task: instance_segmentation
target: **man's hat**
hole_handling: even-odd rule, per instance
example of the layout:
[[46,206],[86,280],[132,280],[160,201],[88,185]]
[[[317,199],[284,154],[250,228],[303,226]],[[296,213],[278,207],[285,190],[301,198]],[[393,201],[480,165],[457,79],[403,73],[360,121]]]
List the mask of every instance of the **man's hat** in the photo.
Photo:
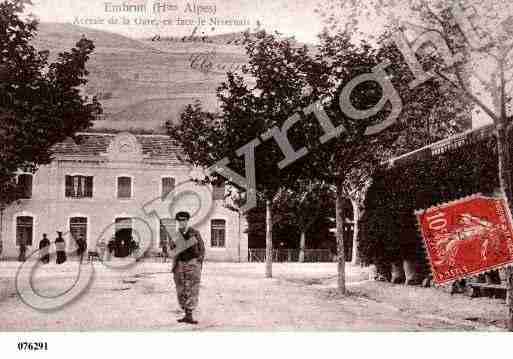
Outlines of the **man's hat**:
[[190,214],[188,212],[182,211],[177,213],[176,214],[175,219],[179,221],[182,220],[189,220],[190,218]]

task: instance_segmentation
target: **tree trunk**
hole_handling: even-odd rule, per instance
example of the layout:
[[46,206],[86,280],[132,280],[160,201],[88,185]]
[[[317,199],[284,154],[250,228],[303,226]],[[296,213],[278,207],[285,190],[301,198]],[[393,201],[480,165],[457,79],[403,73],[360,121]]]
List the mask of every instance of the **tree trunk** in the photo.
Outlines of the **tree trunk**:
[[[504,124],[499,124],[497,127],[497,141],[498,163],[500,185],[507,199],[511,210],[512,199],[511,170],[511,163],[509,151],[509,142]],[[508,315],[507,320],[507,326],[509,331],[513,331],[513,271],[511,267],[507,267],[506,270],[507,298]]]
[[301,231],[300,243],[299,262],[301,262],[301,263],[305,261],[305,248],[306,238],[306,234],[304,230]]
[[507,267],[505,272],[506,276],[507,296],[508,320],[507,318],[508,331],[513,331],[513,270],[511,267]]
[[265,275],[267,279],[272,277],[273,248],[272,237],[272,205],[270,200],[266,200],[266,271]]
[[358,247],[358,244],[360,232],[359,230],[360,224],[360,216],[361,212],[358,203],[355,201],[351,201],[353,206],[353,219],[354,225],[353,230],[353,234],[352,257],[352,264],[355,265],[360,265],[361,262],[360,259]]
[[400,284],[405,282],[406,278],[405,273],[403,267],[403,263],[400,261],[396,262],[391,263],[391,272],[392,276],[391,278],[391,282],[395,284]]
[[0,256],[2,255],[3,247],[3,241],[2,243],[3,237],[3,219],[4,209],[3,205],[0,205]]
[[240,264],[241,260],[241,222],[242,216],[240,208],[238,211],[238,261]]
[[345,277],[345,246],[344,242],[345,238],[345,232],[343,228],[344,224],[345,209],[344,198],[342,194],[342,190],[340,185],[337,186],[336,199],[336,234],[337,248],[338,270],[338,292],[344,295],[346,294]]
[[415,260],[408,259],[404,259],[403,262],[403,269],[405,276],[405,283],[408,285],[420,285],[424,279],[419,271],[419,265],[417,261]]

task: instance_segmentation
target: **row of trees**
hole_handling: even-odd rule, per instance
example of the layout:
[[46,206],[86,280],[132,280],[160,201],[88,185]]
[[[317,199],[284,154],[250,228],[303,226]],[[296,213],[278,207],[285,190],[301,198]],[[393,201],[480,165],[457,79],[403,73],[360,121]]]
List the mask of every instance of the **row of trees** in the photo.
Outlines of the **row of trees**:
[[[319,36],[320,44],[314,53],[305,46],[300,46],[292,39],[261,31],[255,34],[246,34],[245,46],[249,61],[240,74],[229,73],[217,92],[220,109],[217,113],[205,111],[200,103],[191,104],[183,111],[180,123],[167,123],[168,132],[183,148],[187,160],[198,166],[207,167],[228,156],[230,160],[230,168],[239,173],[244,173],[247,163],[235,152],[246,144],[253,146],[255,159],[256,189],[266,206],[266,239],[267,257],[266,276],[273,276],[271,262],[273,215],[273,204],[286,200],[294,210],[298,226],[308,224],[308,214],[305,220],[301,218],[303,201],[319,188],[331,188],[335,193],[339,283],[339,292],[345,293],[344,248],[349,239],[343,229],[343,222],[348,211],[346,198],[353,201],[358,214],[373,171],[381,161],[393,154],[405,152],[425,143],[426,131],[430,131],[432,141],[461,130],[461,122],[448,121],[456,112],[466,110],[466,103],[436,77],[413,89],[407,87],[411,74],[398,49],[392,44],[374,47],[365,42],[356,43],[348,33],[340,32],[332,35],[326,31]],[[341,108],[339,98],[344,87],[357,76],[369,73],[386,59],[391,63],[386,69],[391,82],[402,100],[400,120],[385,131],[372,135],[365,134],[368,128],[384,121],[395,109],[392,103],[387,103],[383,110],[365,119],[355,120],[346,115]],[[353,106],[360,110],[372,109],[383,98],[383,88],[376,82],[364,82],[352,90],[351,101]],[[276,132],[283,128],[287,124],[287,137],[295,152],[308,153],[294,162],[285,164],[281,144],[265,134],[269,130]],[[330,119],[332,127],[340,129],[337,136],[328,137],[318,118]],[[228,180],[231,185],[238,186],[236,182]],[[225,179],[218,175],[216,180]]]
[[[336,190],[339,254],[348,238],[343,238],[342,222],[347,210],[345,196],[357,204],[362,202],[361,190],[366,187],[373,167],[385,156],[393,152],[394,143],[403,149],[416,147],[416,140],[425,136],[401,136],[404,131],[423,126],[423,119],[433,113],[432,108],[446,99],[439,93],[447,93],[434,81],[423,87],[428,100],[420,104],[410,100],[420,95],[418,91],[411,91],[404,85],[403,72],[396,61],[389,69],[397,80],[394,86],[402,86],[400,93],[404,100],[402,122],[391,130],[377,136],[365,136],[367,126],[380,122],[389,115],[390,108],[366,120],[354,121],[342,113],[337,99],[341,91],[353,77],[368,72],[386,57],[398,56],[398,51],[390,46],[375,48],[366,43],[355,44],[347,33],[321,34],[319,50],[312,54],[307,47],[298,47],[295,41],[262,31],[245,39],[249,63],[241,75],[230,74],[217,92],[222,106],[220,115],[204,112],[199,104],[189,106],[183,114],[181,125],[169,127],[169,132],[182,143],[190,160],[196,164],[209,165],[275,126],[281,127],[290,115],[300,116],[304,121],[290,129],[288,136],[293,145],[306,144],[309,154],[284,170],[275,165],[284,157],[278,143],[270,141],[256,152],[258,192],[266,203],[268,250],[272,247],[272,207],[295,209],[295,214],[289,217],[300,229],[302,239],[313,214],[326,203],[316,201],[313,192]],[[20,168],[31,170],[50,161],[52,145],[75,133],[88,128],[101,108],[98,103],[81,96],[80,89],[87,82],[85,65],[94,49],[93,43],[83,37],[71,51],[59,54],[56,62],[48,63],[49,53],[34,48],[29,40],[36,34],[37,22],[30,18],[22,18],[24,1],[11,0],[1,3],[0,66],[1,83],[0,129],[3,140],[0,180],[2,208],[17,198],[16,173]],[[381,99],[381,88],[371,83],[354,90],[352,103],[358,108],[371,108]],[[335,126],[343,126],[345,131],[340,137],[319,141],[323,131],[315,119],[320,116],[332,117]],[[232,155],[234,169],[243,170],[244,161]],[[343,259],[341,255],[340,269],[343,274]]]
[[[440,56],[426,60],[426,56],[415,54],[409,60],[410,64],[415,70],[415,82],[419,83],[426,79],[436,77],[485,116],[494,124],[496,141],[498,174],[500,186],[510,205],[511,211],[513,197],[512,170],[508,132],[513,128],[513,3],[506,1],[482,0],[465,0],[449,2],[445,0],[371,0],[364,2],[356,0],[329,0],[320,6],[318,11],[324,18],[328,27],[334,31],[341,30],[361,34],[361,20],[372,23],[376,18],[385,19],[385,24],[392,24],[397,29],[405,30],[419,37],[430,38],[429,44]],[[510,266],[507,271],[508,301],[508,329],[513,332],[513,270]],[[456,53],[464,55],[458,61]],[[444,47],[449,48],[449,52],[444,54]],[[457,60],[450,65],[447,60]]]
[[[187,106],[179,124],[167,123],[168,132],[183,146],[188,161],[205,168],[228,156],[233,171],[243,173],[248,164],[236,152],[244,146],[255,151],[256,189],[266,206],[267,276],[272,276],[271,260],[273,217],[273,202],[296,201],[294,208],[302,208],[313,189],[327,186],[335,191],[339,280],[339,291],[345,294],[344,247],[348,240],[343,229],[347,197],[355,203],[356,215],[363,212],[364,194],[377,165],[387,157],[411,150],[460,130],[465,117],[473,105],[489,116],[496,127],[498,169],[501,188],[512,204],[512,190],[510,145],[507,133],[512,126],[513,19],[513,4],[488,0],[468,0],[448,8],[443,0],[372,0],[367,2],[333,0],[322,3],[320,13],[326,15],[327,30],[319,36],[319,46],[313,51],[279,35],[260,31],[250,36],[246,34],[244,42],[249,61],[240,74],[229,73],[217,92],[220,108],[218,114],[205,111],[200,104]],[[100,109],[99,103],[83,97],[79,90],[87,81],[86,63],[94,49],[93,43],[83,37],[70,51],[59,54],[56,62],[50,63],[48,53],[34,48],[30,41],[36,32],[37,22],[23,15],[25,0],[5,0],[0,5],[0,136],[3,140],[0,155],[0,211],[17,197],[16,174],[19,169],[34,170],[38,165],[51,162],[51,147],[65,138],[89,127]],[[356,41],[359,14],[366,14],[370,3],[373,12],[386,20],[390,30],[374,45],[364,41]],[[412,30],[417,35],[428,34],[435,52],[423,47],[410,57],[404,58],[404,45],[384,40],[392,38],[392,30]],[[353,88],[349,98],[354,112],[369,111],[372,115],[356,120],[340,107],[340,98],[348,84],[359,75],[383,73],[380,80],[364,82]],[[509,275],[509,326],[513,331],[513,275]],[[384,131],[368,131],[390,118],[399,118]],[[284,151],[302,153],[296,161],[284,162]],[[293,148],[283,148],[283,143],[275,140],[285,134]],[[459,52],[466,61],[446,62]],[[389,98],[385,106],[376,111],[386,94]],[[298,227],[309,223],[296,215]],[[474,87],[469,79],[475,79],[479,86]],[[396,18],[398,13],[407,15],[402,19]],[[326,134],[335,129],[336,136]],[[285,124],[288,131],[280,132]]]

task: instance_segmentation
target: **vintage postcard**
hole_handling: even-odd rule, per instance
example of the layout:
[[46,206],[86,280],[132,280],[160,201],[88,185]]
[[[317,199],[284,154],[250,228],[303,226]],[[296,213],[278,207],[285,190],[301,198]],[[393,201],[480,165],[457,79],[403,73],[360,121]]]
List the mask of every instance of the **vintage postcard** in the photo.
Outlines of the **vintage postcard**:
[[496,0],[119,0],[1,0],[0,9],[0,332],[27,334],[15,337],[13,353],[51,352],[57,342],[30,333],[77,332],[217,333],[222,332],[508,332],[513,331],[513,224],[510,216],[513,197],[513,3]]

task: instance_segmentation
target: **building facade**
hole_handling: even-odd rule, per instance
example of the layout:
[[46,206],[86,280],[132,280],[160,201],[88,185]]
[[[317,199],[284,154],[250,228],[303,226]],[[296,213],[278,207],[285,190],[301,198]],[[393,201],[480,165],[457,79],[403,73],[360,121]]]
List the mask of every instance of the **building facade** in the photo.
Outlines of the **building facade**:
[[27,255],[38,248],[39,243],[45,232],[53,245],[57,231],[63,232],[68,249],[78,236],[86,238],[88,251],[97,251],[99,247],[108,244],[113,256],[120,257],[134,254],[131,245],[135,242],[144,247],[150,242],[149,253],[162,252],[162,244],[175,230],[174,216],[177,211],[186,210],[192,213],[191,225],[200,231],[206,246],[206,259],[216,261],[248,261],[247,223],[244,216],[224,205],[224,188],[196,184],[191,181],[191,167],[177,158],[180,150],[166,135],[135,135],[127,132],[117,134],[78,133],[74,140],[70,138],[54,147],[54,159],[51,164],[40,167],[35,174],[19,173],[18,184],[24,188],[24,197],[4,210],[1,220],[1,236],[3,248],[0,258],[17,258],[24,242],[27,249]]

